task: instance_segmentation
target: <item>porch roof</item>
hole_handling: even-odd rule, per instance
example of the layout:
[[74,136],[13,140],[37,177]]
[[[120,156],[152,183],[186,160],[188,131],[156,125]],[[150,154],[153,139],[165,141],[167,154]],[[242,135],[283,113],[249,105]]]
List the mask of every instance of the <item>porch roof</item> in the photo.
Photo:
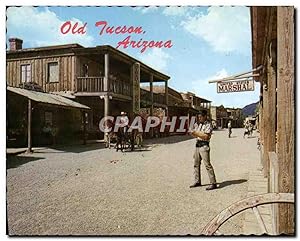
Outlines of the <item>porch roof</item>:
[[[170,79],[170,76],[167,75],[157,70],[156,70],[137,59],[113,47],[109,45],[99,45],[101,46],[91,47],[79,47],[73,48],[74,53],[78,54],[91,56],[93,54],[99,54],[108,53],[112,54],[112,56],[116,58],[131,64],[135,63],[139,63],[141,67],[141,70],[151,73],[158,79],[162,81],[166,81]],[[159,82],[158,80],[156,81],[154,79],[154,82]]]
[[41,92],[30,90],[8,86],[7,89],[9,91],[23,96],[36,102],[53,105],[64,107],[75,108],[88,110],[91,108],[74,101],[56,94],[53,94]]

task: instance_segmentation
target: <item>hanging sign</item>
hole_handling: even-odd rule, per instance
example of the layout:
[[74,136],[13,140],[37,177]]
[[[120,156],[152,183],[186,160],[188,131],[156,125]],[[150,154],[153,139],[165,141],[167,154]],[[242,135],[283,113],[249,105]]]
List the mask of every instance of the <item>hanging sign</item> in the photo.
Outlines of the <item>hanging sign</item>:
[[241,81],[235,81],[221,82],[217,82],[217,92],[220,93],[238,92],[249,91],[254,91],[254,80],[245,80]]

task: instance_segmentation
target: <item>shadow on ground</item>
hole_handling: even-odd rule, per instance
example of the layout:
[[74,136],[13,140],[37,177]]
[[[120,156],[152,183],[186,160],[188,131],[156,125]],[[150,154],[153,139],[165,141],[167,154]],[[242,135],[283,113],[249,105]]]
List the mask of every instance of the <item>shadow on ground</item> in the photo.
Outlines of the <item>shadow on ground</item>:
[[[104,142],[94,142],[92,143],[88,143],[84,145],[82,144],[70,144],[54,145],[47,147],[34,147],[33,150],[34,153],[81,153],[95,150],[106,149],[105,144]],[[144,142],[143,146],[141,149],[137,148],[136,147],[134,151],[136,152],[151,151],[153,147],[153,145],[158,144],[169,144],[178,143],[192,139],[194,138],[188,135],[175,135],[173,136],[150,139],[145,139]]]
[[16,168],[27,163],[43,159],[46,159],[41,157],[23,156],[11,155],[7,155],[6,162],[6,169],[9,169]]
[[63,152],[70,153],[79,153],[96,150],[99,149],[103,149],[105,148],[105,144],[103,143],[89,143],[89,144],[82,145],[84,144],[67,145],[51,146],[50,146],[46,148],[39,148],[38,150],[34,150],[34,153],[65,153]]
[[175,136],[163,137],[162,138],[146,139],[144,141],[145,145],[158,144],[172,144],[181,142],[189,140],[195,138],[189,135],[173,135]]
[[135,149],[131,151],[130,149],[126,149],[125,152],[139,152],[152,151],[151,146],[144,146],[141,148],[133,148]]
[[245,179],[239,179],[237,180],[231,180],[222,182],[218,184],[218,188],[222,188],[227,186],[239,184],[246,182],[248,181]]

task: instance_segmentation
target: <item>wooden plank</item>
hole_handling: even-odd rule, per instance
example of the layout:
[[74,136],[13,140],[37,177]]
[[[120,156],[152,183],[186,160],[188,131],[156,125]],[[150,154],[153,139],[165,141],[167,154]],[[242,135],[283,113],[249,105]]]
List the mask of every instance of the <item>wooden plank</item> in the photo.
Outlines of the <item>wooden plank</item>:
[[[278,36],[277,51],[278,56],[277,65],[278,70],[277,75],[277,81],[278,109],[277,113],[278,125],[278,145],[279,175],[279,192],[293,193],[295,191],[294,186],[294,169],[295,155],[294,151],[295,147],[294,145],[295,135],[294,110],[295,106],[294,85],[295,85],[294,74],[294,7],[277,7],[277,34]],[[294,207],[279,205],[279,233],[294,233]]]
[[11,77],[11,81],[13,86],[17,86],[17,81],[15,72],[16,74],[17,70],[17,62],[13,62],[10,66]]
[[253,207],[252,209],[254,214],[256,218],[260,228],[261,228],[262,232],[266,234],[268,233],[264,222],[260,213],[257,207]]
[[32,75],[34,79],[33,78],[33,82],[38,83],[36,84],[40,85],[40,83],[37,76],[37,61],[36,60],[32,60],[32,65],[33,71]]
[[27,136],[28,142],[27,151],[25,152],[30,153],[32,152],[32,138],[31,133],[32,135],[31,131],[32,119],[32,103],[31,99],[28,99],[28,112],[27,129],[27,133],[28,131]]
[[68,80],[67,76],[68,66],[67,58],[63,57],[61,57],[60,60],[61,65],[60,66],[60,72],[61,70],[63,74],[63,78],[59,80],[59,90],[57,91],[63,91]]
[[[278,178],[279,170],[279,165],[277,155],[275,152],[269,152],[270,168],[270,181],[269,185],[270,187],[269,191],[271,192],[275,192],[275,193],[279,192],[278,186],[279,182]],[[272,214],[272,227],[274,234],[278,234],[279,215],[278,204],[272,204],[271,210]]]
[[9,55],[7,56],[7,60],[14,61],[29,61],[35,59],[46,59],[55,57],[58,58],[64,56],[74,56],[74,54],[67,53],[69,54],[55,54],[39,56],[34,56],[30,57],[26,56],[17,58],[12,57]]
[[12,72],[12,63],[14,62],[8,62],[6,66],[6,80],[8,85],[13,86],[15,85],[13,85]]
[[259,66],[255,68],[250,71],[245,72],[230,76],[231,77],[228,77],[220,79],[212,80],[208,81],[208,83],[214,83],[222,81],[232,80],[238,77],[245,76],[254,75],[253,72],[255,72],[261,70],[263,66]]
[[[165,83],[165,96],[164,105],[165,103],[168,107],[169,98],[168,85],[168,80],[166,80]],[[168,116],[168,110],[166,110],[166,116]]]
[[41,61],[42,66],[42,70],[43,80],[45,85],[45,89],[47,93],[49,89],[49,86],[47,78],[47,66],[45,66],[45,61],[43,58]]
[[104,59],[105,57],[104,62],[104,77],[105,75],[104,84],[104,91],[109,91],[109,66],[110,68],[109,64],[110,66],[109,61],[109,54],[105,54]]
[[72,57],[68,56],[70,57],[66,57],[68,60],[68,78],[67,82],[65,86],[65,90],[68,91],[72,90],[71,89],[72,77],[72,70],[73,72],[72,65]]
[[14,85],[16,86],[21,83],[21,81],[20,74],[17,73],[21,71],[20,62],[21,61],[17,61],[16,64],[15,72],[14,70],[13,73]]
[[69,90],[74,91],[75,91],[75,75],[76,77],[75,72],[75,58],[77,57],[73,56],[71,58],[71,76],[70,85],[68,87]]
[[265,137],[264,154],[265,166],[264,164],[265,170],[265,174],[269,174],[270,166],[270,162],[268,159],[268,153],[276,150],[276,145],[276,107],[276,71],[274,68],[274,64],[276,61],[276,42],[272,40],[272,33],[273,25],[276,19],[275,12],[275,7],[270,7],[272,8],[267,8],[267,16],[266,27],[265,32],[267,33],[267,37],[265,38],[264,51],[265,60],[266,72],[266,80],[264,88],[264,100],[266,100],[264,104],[265,108],[265,129],[264,127],[266,133]]
[[269,128],[268,118],[269,108],[269,104],[267,88],[266,84],[267,80],[267,76],[265,75],[263,78],[263,114],[264,118],[263,127],[264,131],[263,140],[264,146],[262,154],[263,154],[263,169],[264,177],[268,177],[269,172],[268,159],[268,146],[270,129]]
[[44,80],[42,74],[42,63],[41,59],[37,59],[37,70],[38,74],[36,75],[39,77],[37,77],[41,86],[42,86],[43,90],[45,90],[45,86],[44,88],[45,85]]
[[12,77],[14,86],[19,86],[17,85],[21,83],[21,79],[18,78],[18,74],[20,77],[20,70],[21,72],[20,65],[17,64],[20,62],[16,61],[18,62],[14,62],[12,66]]

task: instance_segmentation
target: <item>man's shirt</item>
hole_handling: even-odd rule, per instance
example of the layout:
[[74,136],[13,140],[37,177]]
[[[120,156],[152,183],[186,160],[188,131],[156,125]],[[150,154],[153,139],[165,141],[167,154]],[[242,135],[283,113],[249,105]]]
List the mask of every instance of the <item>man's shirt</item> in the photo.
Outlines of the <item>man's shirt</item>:
[[[195,131],[201,131],[205,133],[206,134],[211,135],[213,130],[212,125],[209,121],[205,121],[204,123],[200,123],[198,126],[198,123],[196,123],[194,124],[193,129]],[[204,140],[199,137],[197,137],[197,140],[208,141],[209,143],[209,140]]]

